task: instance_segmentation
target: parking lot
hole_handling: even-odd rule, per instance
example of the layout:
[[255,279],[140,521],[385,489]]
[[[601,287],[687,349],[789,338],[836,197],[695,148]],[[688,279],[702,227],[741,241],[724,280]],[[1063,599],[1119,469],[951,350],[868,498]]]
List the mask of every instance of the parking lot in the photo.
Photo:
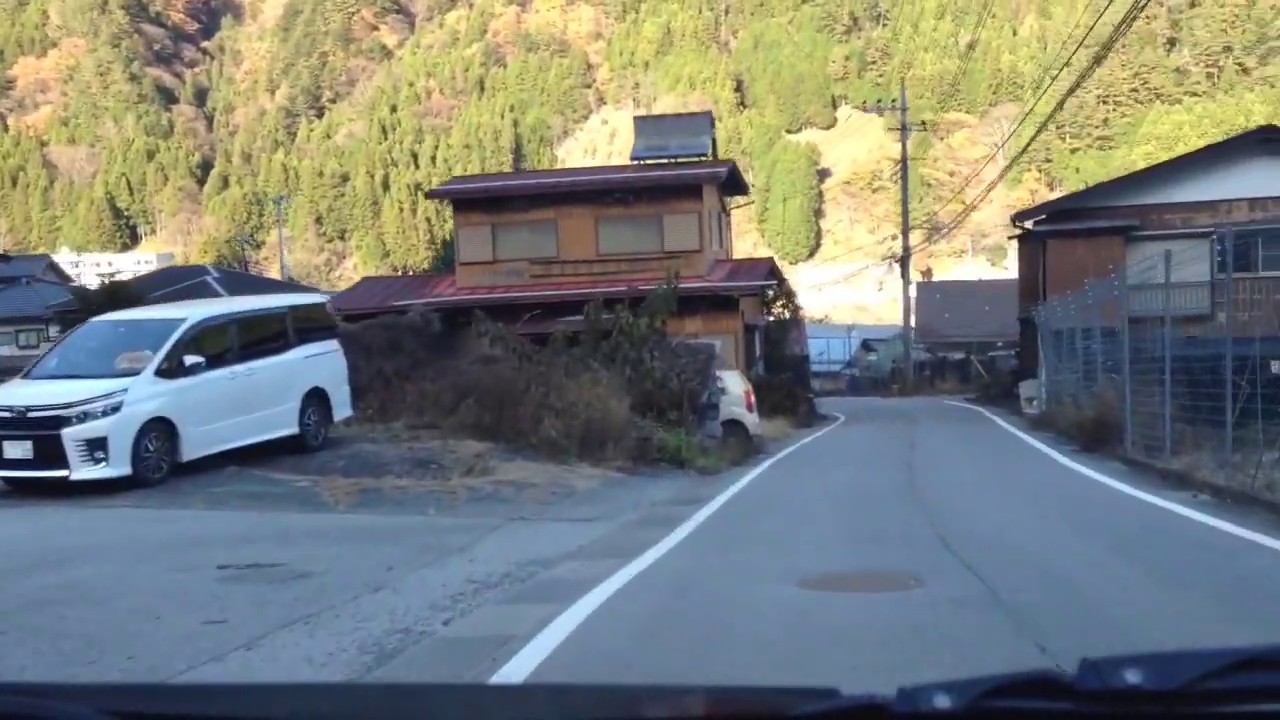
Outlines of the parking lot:
[[566,466],[533,461],[485,443],[444,439],[433,432],[387,428],[337,428],[328,448],[317,454],[297,454],[283,443],[271,443],[230,452],[184,466],[168,484],[138,491],[123,483],[88,483],[57,487],[35,495],[0,490],[0,505],[54,505],[60,507],[133,507],[137,508],[427,515],[458,512],[480,513],[517,500],[522,506],[542,506],[591,488],[615,474],[582,466]]
[[[727,481],[672,473],[640,476],[536,462],[479,443],[446,441],[429,433],[382,430],[338,432],[330,449],[311,455],[294,455],[275,447],[253,448],[195,463],[161,487],[136,491],[106,486],[30,496],[0,490],[0,644],[0,676],[13,680],[153,681],[158,680],[336,680],[375,676],[416,647],[415,677],[427,666],[435,679],[477,678],[502,648],[552,605],[519,603],[503,612],[490,607],[538,580],[569,596],[665,532]],[[481,637],[457,637],[459,622],[484,607],[494,613]],[[565,571],[567,561],[586,552],[593,560]]]

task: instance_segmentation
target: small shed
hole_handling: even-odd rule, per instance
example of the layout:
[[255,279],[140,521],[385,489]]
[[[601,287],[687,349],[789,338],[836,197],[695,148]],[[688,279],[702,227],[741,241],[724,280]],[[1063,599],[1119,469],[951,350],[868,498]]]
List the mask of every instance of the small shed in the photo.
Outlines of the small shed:
[[807,322],[805,326],[810,370],[812,374],[824,374],[839,373],[848,367],[856,346],[853,324],[842,324]]

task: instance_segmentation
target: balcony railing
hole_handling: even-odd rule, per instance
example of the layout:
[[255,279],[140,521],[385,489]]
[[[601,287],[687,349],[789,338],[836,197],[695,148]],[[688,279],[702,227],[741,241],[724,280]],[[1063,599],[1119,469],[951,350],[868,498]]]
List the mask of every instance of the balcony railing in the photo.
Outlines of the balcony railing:
[[1213,296],[1212,287],[1209,282],[1178,282],[1180,283],[1130,285],[1127,289],[1127,304],[1130,317],[1159,317],[1165,315],[1167,302],[1169,315],[1173,317],[1198,317],[1213,314]]

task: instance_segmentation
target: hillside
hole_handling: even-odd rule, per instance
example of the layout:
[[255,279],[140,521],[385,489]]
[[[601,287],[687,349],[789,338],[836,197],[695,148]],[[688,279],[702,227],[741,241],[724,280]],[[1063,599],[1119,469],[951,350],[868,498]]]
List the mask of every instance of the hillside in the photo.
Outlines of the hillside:
[[[0,0],[0,66],[8,80],[0,100],[0,230],[6,249],[165,247],[200,261],[231,258],[244,238],[265,263],[274,254],[275,195],[288,196],[284,212],[292,272],[316,285],[342,286],[361,274],[424,270],[448,263],[449,215],[421,192],[455,173],[616,161],[626,152],[632,110],[715,109],[723,154],[742,161],[756,192],[734,215],[742,242],[786,262],[808,308],[818,314],[873,320],[893,314],[893,268],[883,264],[897,242],[896,139],[889,121],[857,109],[865,102],[893,98],[898,78],[907,77],[914,121],[928,124],[912,141],[913,217],[942,224],[1009,160],[1007,149],[949,206],[941,207],[1000,145],[1027,106],[1103,6],[1103,0],[752,0],[684,2],[641,0]],[[1004,263],[1007,216],[1012,208],[1152,162],[1260,122],[1280,120],[1280,7],[1275,0],[1158,0],[1010,176],[953,235],[922,252],[917,265],[943,277]],[[1069,69],[1008,147],[1017,148],[1128,4],[1116,2]]]

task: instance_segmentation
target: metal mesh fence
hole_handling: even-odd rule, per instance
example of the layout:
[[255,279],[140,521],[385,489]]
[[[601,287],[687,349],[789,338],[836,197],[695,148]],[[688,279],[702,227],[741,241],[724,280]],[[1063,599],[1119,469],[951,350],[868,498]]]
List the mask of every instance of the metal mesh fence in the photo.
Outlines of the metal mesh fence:
[[[1093,279],[1079,289],[1043,303],[1036,311],[1041,363],[1041,391],[1045,413],[1054,420],[1086,426],[1079,431],[1107,434],[1106,440],[1136,458],[1191,473],[1203,479],[1268,495],[1280,494],[1280,277],[1266,275],[1266,245],[1254,235],[1219,234],[1217,241],[1152,243],[1111,276]],[[1280,231],[1274,239],[1280,251]],[[1273,261],[1280,272],[1279,255]]]

